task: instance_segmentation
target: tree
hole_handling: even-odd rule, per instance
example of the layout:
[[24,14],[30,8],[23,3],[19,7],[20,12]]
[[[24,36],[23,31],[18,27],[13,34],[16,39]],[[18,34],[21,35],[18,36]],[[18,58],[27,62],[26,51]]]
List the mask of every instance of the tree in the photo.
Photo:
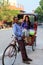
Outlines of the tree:
[[3,2],[1,2],[1,0],[0,1],[1,5],[0,6],[0,20],[7,20],[8,22],[12,21],[12,17],[18,14],[20,12],[17,10],[9,10],[8,8],[10,4],[9,4],[8,0],[7,1],[3,0]]
[[41,0],[40,3],[41,8],[43,9],[43,0]]
[[35,13],[38,13],[38,20],[41,22],[43,22],[43,0],[42,0],[39,2],[40,6],[35,10]]

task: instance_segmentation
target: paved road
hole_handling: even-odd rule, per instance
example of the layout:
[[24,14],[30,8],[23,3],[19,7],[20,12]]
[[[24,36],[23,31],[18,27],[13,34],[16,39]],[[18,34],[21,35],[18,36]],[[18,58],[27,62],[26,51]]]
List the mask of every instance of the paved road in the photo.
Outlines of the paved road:
[[[34,52],[30,49],[32,48],[28,46],[27,48],[26,46],[27,53],[29,57],[33,59],[33,60],[30,65],[43,65],[43,42],[42,44],[43,40],[43,28],[39,27],[38,26],[37,37],[37,43],[36,50]],[[0,31],[0,55],[1,55],[6,47],[10,42],[11,41],[11,37],[13,33],[12,29],[8,29],[10,30],[3,30],[5,31],[1,30]],[[22,62],[21,54],[19,53],[16,60],[15,65],[27,65],[23,63]],[[2,65],[2,60],[0,60],[0,65]],[[19,60],[18,61],[18,59],[19,59]]]

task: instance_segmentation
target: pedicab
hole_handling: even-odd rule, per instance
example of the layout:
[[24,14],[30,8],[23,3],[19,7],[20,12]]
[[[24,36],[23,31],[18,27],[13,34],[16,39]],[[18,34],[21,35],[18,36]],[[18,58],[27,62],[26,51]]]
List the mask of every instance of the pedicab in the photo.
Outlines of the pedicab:
[[[9,44],[5,49],[3,53],[3,56],[2,56],[2,65],[8,65],[9,64],[9,65],[14,65],[15,61],[16,60],[17,54],[19,52],[19,46],[17,40],[14,38],[14,35],[12,40]],[[33,30],[29,30],[29,36],[27,36],[24,38],[24,42],[25,42],[26,46],[32,46],[32,49],[34,51],[36,46],[36,37],[38,37],[36,35],[37,34],[37,16],[35,14],[18,14],[19,23],[21,24],[22,23],[23,17],[24,15],[29,15],[29,16],[32,16],[30,17],[30,21],[35,21],[33,22]],[[25,30],[27,34],[28,32],[27,30]],[[32,17],[33,17],[33,18]],[[21,20],[20,20],[21,19]],[[21,22],[20,22],[21,21]]]
[[[30,17],[30,20],[33,25],[33,29],[30,29],[29,36],[26,36],[24,39],[26,43],[26,47],[27,45],[32,46],[32,50],[34,51],[36,46],[36,39],[37,35],[36,37],[37,33],[37,25],[38,27],[37,19],[37,15],[35,14],[23,13],[22,14],[18,14],[18,19],[21,24],[23,21],[23,17],[27,15]],[[26,33],[27,33],[27,32],[26,31]]]

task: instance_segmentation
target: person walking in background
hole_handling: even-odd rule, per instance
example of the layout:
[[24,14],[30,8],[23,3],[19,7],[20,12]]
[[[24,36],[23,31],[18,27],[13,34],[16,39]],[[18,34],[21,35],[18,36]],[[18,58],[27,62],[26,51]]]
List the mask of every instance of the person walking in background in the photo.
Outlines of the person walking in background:
[[29,58],[28,58],[25,47],[25,44],[23,39],[24,37],[22,33],[22,29],[20,25],[18,23],[18,19],[19,18],[15,17],[13,19],[14,24],[13,25],[13,31],[15,35],[15,36],[18,40],[18,42],[20,49],[22,57],[23,62],[27,64],[30,64],[30,62],[28,62],[33,60]]

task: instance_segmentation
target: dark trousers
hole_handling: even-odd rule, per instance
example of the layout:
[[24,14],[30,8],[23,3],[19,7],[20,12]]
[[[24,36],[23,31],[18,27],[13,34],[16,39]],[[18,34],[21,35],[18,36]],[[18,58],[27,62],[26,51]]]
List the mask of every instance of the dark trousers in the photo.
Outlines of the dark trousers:
[[20,49],[22,57],[22,60],[27,60],[28,57],[26,52],[24,40],[19,40],[18,42]]

